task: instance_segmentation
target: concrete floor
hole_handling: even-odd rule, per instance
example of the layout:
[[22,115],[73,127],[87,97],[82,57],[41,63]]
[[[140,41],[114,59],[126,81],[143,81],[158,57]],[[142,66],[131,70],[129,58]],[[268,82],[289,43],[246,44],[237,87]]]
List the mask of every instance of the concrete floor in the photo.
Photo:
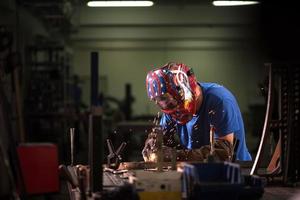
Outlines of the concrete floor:
[[263,194],[262,200],[300,200],[300,187],[292,187],[274,186],[266,186],[265,189],[264,196]]

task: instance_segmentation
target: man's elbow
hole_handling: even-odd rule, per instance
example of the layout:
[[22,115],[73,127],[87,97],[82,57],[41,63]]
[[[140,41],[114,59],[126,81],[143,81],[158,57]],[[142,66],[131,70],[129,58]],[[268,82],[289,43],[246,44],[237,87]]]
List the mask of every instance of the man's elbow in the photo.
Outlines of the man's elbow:
[[225,140],[229,142],[231,143],[229,144],[233,144],[234,140],[234,133],[230,133],[226,135],[218,138],[218,139]]

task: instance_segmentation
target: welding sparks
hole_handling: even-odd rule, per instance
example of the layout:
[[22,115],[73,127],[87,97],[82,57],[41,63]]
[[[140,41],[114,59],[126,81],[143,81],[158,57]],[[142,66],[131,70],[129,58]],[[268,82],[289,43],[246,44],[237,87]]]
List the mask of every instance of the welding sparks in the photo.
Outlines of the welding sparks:
[[208,114],[210,114],[214,115],[216,112],[213,110],[211,110],[211,112],[210,110]]
[[197,124],[193,127],[196,131],[198,129],[198,125]]
[[170,132],[175,132],[175,128],[171,128],[173,129],[170,129]]
[[152,123],[155,124],[156,124],[156,117],[154,118]]
[[159,122],[160,112],[159,113],[158,111],[157,116],[156,118],[155,116],[152,123],[157,126]]
[[167,142],[170,144],[174,142],[174,140],[170,139],[169,138]]

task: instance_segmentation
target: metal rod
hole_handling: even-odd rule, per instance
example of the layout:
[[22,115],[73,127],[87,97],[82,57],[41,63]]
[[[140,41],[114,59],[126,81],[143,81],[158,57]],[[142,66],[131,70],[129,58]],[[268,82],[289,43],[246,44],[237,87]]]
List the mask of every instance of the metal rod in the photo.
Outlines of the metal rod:
[[163,171],[163,152],[162,148],[163,144],[163,134],[161,128],[162,127],[159,127],[155,130],[157,130],[157,157],[157,168],[159,172]]
[[214,153],[214,127],[211,123],[210,125],[210,155],[213,155]]
[[89,139],[88,145],[89,143],[88,156],[88,163],[90,167],[89,176],[89,184],[88,193],[91,194],[93,186],[94,186],[93,173],[94,168],[93,167],[93,138],[94,140],[93,133],[93,117],[91,113],[89,116],[89,124],[88,131],[89,137],[88,141]]
[[105,140],[107,141],[107,142],[109,153],[115,153],[114,147],[110,139]]
[[258,150],[251,170],[250,175],[252,175],[256,172],[258,165],[259,161],[260,162],[263,152],[263,147],[266,142],[266,138],[268,133],[269,127],[269,123],[271,115],[271,106],[272,88],[272,69],[271,64],[268,64],[269,71],[268,76],[269,74],[268,92],[267,105],[265,118],[262,135],[261,138]]
[[127,144],[126,142],[122,142],[122,143],[116,151],[116,155],[120,155],[124,149]]
[[74,164],[74,136],[75,128],[70,128],[70,140],[71,154],[71,166],[75,165]]
[[99,76],[98,71],[98,67],[99,59],[98,52],[91,52],[91,110],[89,128],[89,155],[90,177],[90,189],[92,193],[98,192],[103,190],[103,176],[102,172],[103,172],[102,166],[103,158],[103,143],[102,138],[103,132],[102,127],[103,129],[102,120],[102,112],[101,103],[98,98],[98,80]]

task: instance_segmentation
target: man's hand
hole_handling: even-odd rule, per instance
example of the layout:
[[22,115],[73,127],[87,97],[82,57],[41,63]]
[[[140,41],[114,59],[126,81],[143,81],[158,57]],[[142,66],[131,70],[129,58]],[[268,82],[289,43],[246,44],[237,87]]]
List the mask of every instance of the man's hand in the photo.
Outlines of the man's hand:
[[[144,147],[142,151],[142,154],[145,162],[157,162],[157,156],[159,145],[158,143],[160,142],[162,143],[162,139],[161,141],[159,141],[158,134],[162,134],[161,131],[161,129],[155,128],[153,128],[151,133],[149,134],[148,135],[147,139],[146,139]],[[173,148],[165,146],[162,144],[161,144],[160,148],[161,148],[163,159],[163,161],[171,161],[173,154],[172,152],[174,152]]]
[[142,151],[142,156],[143,154],[144,161],[148,162],[153,161],[154,157],[154,154],[152,153],[155,153],[157,149],[157,135],[153,130],[149,135],[148,133],[148,138],[146,139],[144,147]]
[[[177,150],[177,161],[203,161],[208,158],[208,157],[210,153],[210,145],[205,145],[198,149],[186,150],[187,149]],[[219,160],[222,161],[231,161],[232,159],[233,151],[233,147],[228,141],[224,140],[215,140],[214,147],[214,152],[213,156]]]
[[[177,151],[177,160],[184,161],[203,161],[207,159],[210,153],[210,145],[205,145],[198,149],[186,150],[181,150]],[[232,160],[233,150],[233,146],[226,140],[215,140],[214,147],[214,151],[213,156],[217,159],[221,161],[230,161]]]
[[216,140],[214,145],[215,151],[214,153],[217,158],[222,161],[231,161],[233,156],[234,150],[232,143],[229,142],[229,141],[221,139],[217,140]]
[[[144,149],[143,152],[143,157],[145,162],[157,162],[158,156],[158,151],[156,147],[155,149],[146,151]],[[173,155],[174,150],[173,149],[172,147],[162,146],[162,150],[163,162],[171,162],[172,158],[172,156],[176,156],[176,154],[175,152]],[[176,149],[175,151],[176,152]]]
[[[209,145],[205,145],[198,149],[187,150],[187,149],[176,150],[176,160],[179,161],[202,161],[208,158],[208,157],[210,153],[210,147]],[[157,135],[155,127],[149,135],[145,142],[145,145],[142,151],[142,154],[145,162],[156,162],[157,160],[157,150],[158,146],[157,141]],[[233,145],[229,142],[226,140],[221,139],[217,139],[216,141],[215,139],[214,150],[214,157],[221,161],[230,161],[232,160],[233,152]],[[172,152],[172,147],[162,146],[163,161],[167,162],[171,160],[173,155]]]

